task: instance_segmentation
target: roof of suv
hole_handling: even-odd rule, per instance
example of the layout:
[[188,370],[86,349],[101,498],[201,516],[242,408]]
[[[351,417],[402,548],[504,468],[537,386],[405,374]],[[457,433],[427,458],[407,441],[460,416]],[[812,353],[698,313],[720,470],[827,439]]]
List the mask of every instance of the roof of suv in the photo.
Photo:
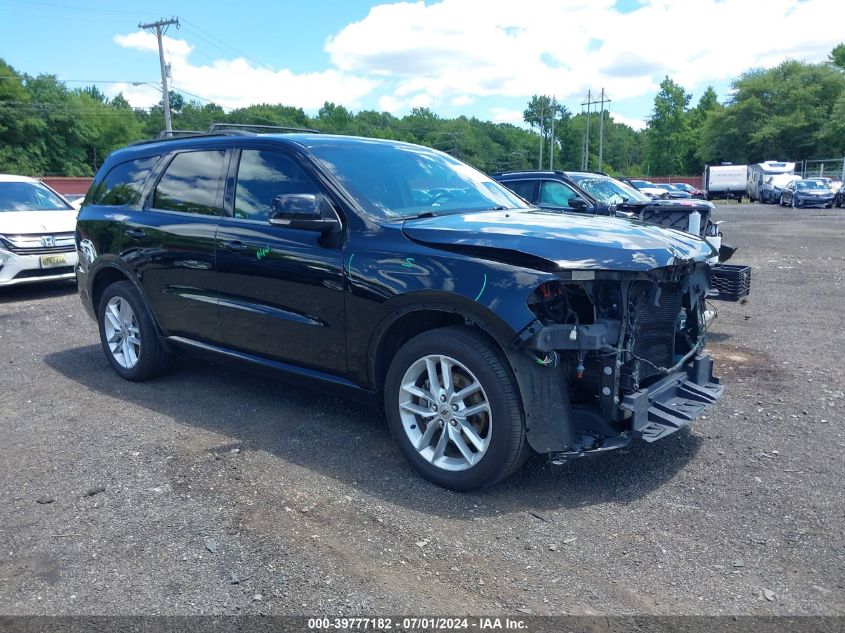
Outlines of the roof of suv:
[[225,131],[193,134],[189,135],[143,141],[115,151],[111,156],[124,158],[128,156],[145,156],[165,153],[184,148],[196,148],[215,144],[236,142],[240,145],[270,141],[281,144],[310,148],[329,145],[346,145],[350,146],[371,145],[398,145],[412,147],[422,147],[409,143],[388,139],[378,139],[363,137],[324,134],[312,132],[292,133],[267,133],[257,134]]

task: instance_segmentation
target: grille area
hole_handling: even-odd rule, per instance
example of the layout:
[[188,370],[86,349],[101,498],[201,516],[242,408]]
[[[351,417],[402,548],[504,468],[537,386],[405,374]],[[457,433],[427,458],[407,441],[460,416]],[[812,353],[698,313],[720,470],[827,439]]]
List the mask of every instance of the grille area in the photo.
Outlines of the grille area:
[[59,267],[43,269],[24,270],[15,275],[14,279],[31,278],[48,277],[56,275],[69,274],[74,272],[74,266],[66,266],[64,267]]
[[0,247],[10,252],[20,255],[42,255],[74,252],[76,250],[74,236],[71,232],[63,234],[45,234],[43,237],[52,237],[54,242],[54,246],[42,246],[41,240],[42,235],[28,235],[6,236],[0,240]]
[[639,362],[639,382],[660,373],[650,363],[662,367],[669,367],[673,364],[675,331],[682,305],[682,294],[679,284],[663,284],[656,306],[645,296],[641,296],[637,310],[637,317],[634,327],[633,351],[635,355],[650,362]]

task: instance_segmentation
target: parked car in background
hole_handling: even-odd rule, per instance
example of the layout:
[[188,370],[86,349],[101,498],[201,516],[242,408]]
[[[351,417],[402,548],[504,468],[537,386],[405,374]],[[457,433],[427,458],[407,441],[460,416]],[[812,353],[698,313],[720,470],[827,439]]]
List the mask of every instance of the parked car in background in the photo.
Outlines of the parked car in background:
[[672,184],[666,183],[655,183],[657,187],[662,189],[666,191],[671,199],[686,199],[691,198],[691,194],[684,190],[679,188]]
[[809,177],[804,180],[809,180],[816,181],[821,183],[836,194],[842,186],[843,182],[839,180],[828,177]]
[[[138,382],[164,373],[175,350],[186,350],[242,365],[329,393],[338,392],[384,407],[390,431],[404,456],[423,477],[450,489],[465,490],[499,481],[518,469],[533,451],[558,462],[627,445],[635,438],[656,441],[686,426],[720,398],[723,388],[712,375],[713,362],[704,348],[712,247],[697,237],[630,220],[539,210],[470,166],[442,152],[397,141],[302,133],[249,135],[241,130],[139,143],[111,154],[98,172],[77,222],[79,293],[87,312],[97,321],[105,357],[120,377]],[[348,460],[359,458],[350,446]]]
[[838,207],[842,207],[845,202],[845,183],[839,189],[836,195],[834,203]]
[[833,206],[835,194],[827,187],[825,183],[818,179],[809,179],[805,180],[796,180],[789,183],[783,190],[780,197],[780,206],[790,206],[794,208],[807,207],[819,207],[823,206],[829,208]]
[[801,178],[793,174],[778,174],[766,177],[762,185],[759,189],[759,201],[764,204],[770,203],[775,204],[779,203],[783,189],[790,183]]
[[662,189],[655,184],[647,180],[626,178],[624,177],[620,179],[644,194],[650,198],[655,200],[660,199],[669,199],[669,194],[666,190]]
[[0,286],[49,281],[74,278],[77,260],[74,233],[77,212],[57,193],[36,179],[21,176],[0,174]]
[[78,210],[80,209],[85,197],[85,194],[66,194],[62,196],[68,201],[72,207]]
[[694,186],[687,183],[678,182],[680,183],[670,183],[675,187],[689,193],[692,198],[701,199],[705,199],[705,193],[701,190]]
[[615,215],[657,224],[663,227],[686,231],[707,239],[718,253],[713,262],[726,261],[734,254],[735,248],[722,244],[722,235],[718,223],[712,221],[713,203],[701,200],[653,200],[637,189],[603,173],[589,172],[537,171],[494,172],[491,176],[539,208],[558,211],[587,213],[595,215]]

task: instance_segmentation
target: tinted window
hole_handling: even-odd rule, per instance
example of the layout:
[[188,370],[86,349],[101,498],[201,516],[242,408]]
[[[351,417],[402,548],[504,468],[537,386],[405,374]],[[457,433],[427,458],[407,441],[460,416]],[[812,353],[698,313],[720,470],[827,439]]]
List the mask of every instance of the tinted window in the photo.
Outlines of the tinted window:
[[0,212],[7,211],[67,210],[71,208],[58,196],[52,191],[40,183],[34,182],[0,182]]
[[234,216],[240,218],[265,221],[269,218],[274,197],[289,194],[319,194],[319,189],[297,164],[293,160],[278,152],[253,150],[245,150],[241,152],[236,189]]
[[529,180],[523,180],[521,181],[507,181],[503,182],[507,187],[526,200],[530,202],[534,202],[535,181]]
[[571,208],[570,198],[580,198],[580,196],[570,187],[560,182],[554,181],[543,181],[541,185],[540,198],[539,204],[542,206],[547,206]]
[[119,206],[137,204],[140,200],[142,187],[150,172],[160,157],[154,156],[126,162],[116,165],[108,173],[92,190],[91,195],[94,204],[113,205]]
[[158,184],[155,191],[154,207],[160,209],[208,215],[223,215],[219,202],[219,193],[224,171],[224,160],[225,152],[221,150],[179,153],[171,162]]

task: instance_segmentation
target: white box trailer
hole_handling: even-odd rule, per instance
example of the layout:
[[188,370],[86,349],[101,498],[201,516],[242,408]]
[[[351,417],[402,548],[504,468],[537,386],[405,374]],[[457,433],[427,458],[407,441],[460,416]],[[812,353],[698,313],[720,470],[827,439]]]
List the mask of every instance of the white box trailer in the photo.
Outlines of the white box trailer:
[[790,175],[795,173],[795,163],[779,161],[764,161],[764,162],[747,166],[747,181],[746,192],[751,202],[761,200],[761,190],[766,180],[770,176],[787,174]]
[[739,202],[746,193],[747,179],[747,165],[706,165],[703,177],[703,186],[707,200],[718,198],[736,198]]

